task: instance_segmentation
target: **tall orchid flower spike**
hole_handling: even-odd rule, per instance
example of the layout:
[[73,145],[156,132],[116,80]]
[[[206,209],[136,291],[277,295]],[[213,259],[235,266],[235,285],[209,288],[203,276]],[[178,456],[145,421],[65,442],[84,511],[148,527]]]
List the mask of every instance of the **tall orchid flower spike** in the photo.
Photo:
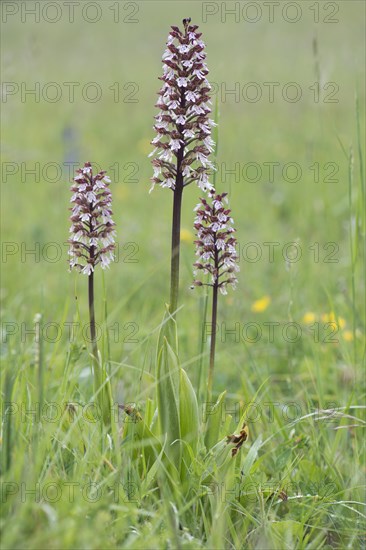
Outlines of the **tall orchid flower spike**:
[[178,304],[180,236],[180,221],[183,188],[194,182],[204,191],[211,189],[209,176],[214,167],[208,156],[214,149],[214,142],[211,136],[211,129],[215,124],[209,117],[211,112],[210,85],[207,79],[208,69],[205,60],[206,56],[204,43],[196,25],[191,25],[191,19],[183,19],[183,30],[173,26],[169,34],[165,51],[163,55],[163,76],[159,78],[163,83],[156,106],[160,111],[155,117],[155,126],[156,136],[151,143],[156,147],[151,154],[154,172],[151,191],[156,184],[172,190],[174,194],[172,232],[171,284],[170,303],[170,311],[174,314]]
[[185,187],[194,181],[204,191],[211,188],[208,177],[213,166],[208,157],[215,147],[211,135],[211,127],[216,124],[209,118],[211,101],[209,95],[211,87],[207,79],[208,69],[205,61],[206,55],[203,41],[196,25],[190,25],[190,19],[184,19],[184,31],[173,26],[168,38],[167,47],[163,56],[163,76],[159,78],[163,83],[156,106],[161,110],[155,117],[156,121],[154,128],[157,134],[151,143],[155,146],[152,163],[154,168],[153,185],[157,184],[175,190],[181,186]]

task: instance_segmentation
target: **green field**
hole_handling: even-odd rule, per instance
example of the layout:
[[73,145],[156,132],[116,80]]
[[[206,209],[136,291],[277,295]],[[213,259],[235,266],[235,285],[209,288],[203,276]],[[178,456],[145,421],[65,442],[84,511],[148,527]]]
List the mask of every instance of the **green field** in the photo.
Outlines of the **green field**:
[[[156,548],[275,549],[362,548],[364,544],[364,480],[366,269],[365,240],[365,4],[360,1],[277,3],[272,13],[267,2],[202,2],[194,1],[90,2],[69,4],[65,2],[2,2],[1,44],[2,94],[1,102],[2,167],[2,463],[2,549]],[[205,382],[208,368],[209,326],[203,324],[206,299],[203,289],[191,290],[195,257],[193,211],[201,192],[192,185],[183,192],[180,304],[177,320],[180,365],[185,369],[198,397],[199,431],[194,447],[182,444],[188,466],[179,480],[166,455],[162,439],[157,445],[141,438],[140,427],[120,410],[110,433],[86,411],[95,398],[87,337],[87,278],[67,271],[70,192],[74,169],[91,160],[110,174],[118,246],[117,261],[105,272],[96,272],[96,313],[101,333],[100,350],[109,372],[114,404],[134,403],[153,434],[157,386],[156,347],[169,291],[172,192],[158,187],[149,195],[152,168],[149,157],[162,57],[170,25],[179,25],[187,15],[200,27],[205,43],[218,125],[216,189],[228,192],[239,244],[240,268],[238,288],[220,297],[214,397],[227,392],[216,413],[215,440],[205,445]],[[239,431],[244,420],[250,435],[234,459],[225,438]],[[35,315],[41,315],[39,340],[34,333]]]

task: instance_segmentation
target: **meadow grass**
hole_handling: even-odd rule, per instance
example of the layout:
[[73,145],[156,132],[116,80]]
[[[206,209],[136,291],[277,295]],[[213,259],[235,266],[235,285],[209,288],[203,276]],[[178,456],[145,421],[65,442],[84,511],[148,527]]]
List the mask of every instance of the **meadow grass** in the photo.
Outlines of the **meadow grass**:
[[[3,25],[2,81],[43,85],[48,82],[97,82],[102,87],[102,100],[89,104],[76,90],[74,103],[68,100],[65,86],[61,100],[55,103],[12,95],[2,106],[3,154],[2,241],[16,253],[3,255],[2,280],[2,538],[2,548],[250,548],[270,549],[361,548],[364,543],[365,315],[364,52],[363,3],[339,2],[339,24],[315,24],[308,9],[296,25],[280,20],[251,24],[213,17],[203,24],[201,2],[173,2],[139,2],[138,24],[114,24],[106,8],[102,20],[93,26],[82,21],[32,24],[15,18]],[[158,188],[148,196],[153,115],[164,44],[169,27],[188,15],[201,26],[207,48],[210,81],[231,89],[249,82],[260,83],[264,98],[256,103],[218,94],[219,136],[217,190],[228,191],[241,255],[238,290],[220,299],[214,389],[217,408],[205,419],[205,391],[210,339],[201,321],[209,317],[210,301],[200,289],[190,290],[194,257],[193,210],[200,192],[190,186],[183,198],[180,300],[178,316],[179,358],[198,396],[198,435],[194,443],[180,445],[180,456],[167,453],[167,442],[159,439],[155,408],[175,386],[177,372],[185,389],[184,418],[194,409],[190,387],[178,365],[158,371],[157,345],[169,292],[171,193]],[[111,184],[120,258],[105,275],[96,275],[96,316],[103,332],[99,343],[111,380],[114,404],[137,404],[131,416],[115,406],[113,430],[108,434],[87,405],[95,400],[85,328],[88,321],[85,278],[67,272],[68,211],[71,178],[64,164],[71,160],[96,162],[119,183]],[[320,88],[329,82],[337,83],[336,103],[328,103],[314,99],[313,83],[320,79]],[[250,434],[234,458],[225,437],[239,432],[245,420]],[[303,91],[300,102],[283,101],[281,89],[287,82],[297,82]],[[297,182],[285,181],[281,168],[290,161],[301,166],[302,176]],[[50,161],[65,167],[62,175],[53,183],[41,170]],[[256,162],[264,172],[258,182],[246,181],[242,168]],[[302,255],[298,262],[286,262],[282,253],[287,244],[295,242]],[[264,82],[281,82],[273,104],[266,99]],[[4,178],[4,164],[17,162],[18,174]],[[271,182],[264,163],[281,163]],[[32,331],[37,313],[42,333],[38,343]],[[41,178],[23,173],[39,161]],[[256,249],[246,244],[256,242],[263,256],[252,262]],[[108,87],[120,82],[120,100]],[[298,323],[302,336],[297,337],[288,323]],[[40,255],[21,254],[39,245]],[[271,261],[268,243],[278,243]],[[77,323],[72,342],[69,336],[71,322]],[[136,103],[125,102],[136,89]],[[236,173],[226,176],[222,163]],[[52,261],[59,246],[63,257]],[[178,459],[190,467],[175,468]],[[117,161],[120,177],[112,176]]]

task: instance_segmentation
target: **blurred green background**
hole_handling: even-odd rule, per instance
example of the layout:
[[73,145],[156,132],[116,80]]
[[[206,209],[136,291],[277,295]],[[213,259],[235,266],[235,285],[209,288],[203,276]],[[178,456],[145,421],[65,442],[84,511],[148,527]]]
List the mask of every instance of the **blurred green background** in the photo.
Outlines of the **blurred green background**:
[[[185,16],[200,26],[207,49],[207,60],[219,113],[219,135],[217,189],[228,190],[242,256],[238,290],[219,301],[219,319],[231,328],[251,322],[260,323],[264,335],[256,344],[219,338],[216,389],[236,389],[238,377],[263,382],[267,375],[284,374],[291,389],[290,377],[301,367],[315,341],[302,319],[310,311],[320,323],[332,310],[345,321],[346,339],[338,331],[339,343],[325,345],[339,364],[361,362],[364,325],[361,226],[362,201],[358,149],[364,145],[364,2],[298,2],[302,14],[296,23],[296,10],[284,1],[275,7],[273,23],[269,19],[269,7],[264,3],[178,2],[105,2],[81,2],[74,8],[74,21],[70,23],[69,8],[59,1],[59,10],[42,1],[39,22],[28,12],[35,2],[3,3],[2,56],[3,97],[2,110],[3,158],[2,162],[3,320],[31,324],[35,313],[42,311],[45,323],[72,320],[75,310],[74,292],[76,283],[81,318],[86,318],[86,278],[67,272],[67,253],[63,243],[67,240],[71,175],[68,162],[94,161],[111,175],[114,213],[118,233],[119,259],[105,275],[111,324],[120,323],[120,340],[112,343],[111,356],[117,361],[138,347],[149,355],[150,344],[142,341],[160,322],[169,290],[170,242],[172,193],[159,187],[149,196],[151,165],[147,155],[152,149],[154,104],[160,85],[161,59],[170,25],[179,25]],[[193,374],[200,346],[201,290],[190,291],[194,253],[192,223],[199,192],[192,186],[184,193],[180,304],[184,306],[179,319],[182,360],[190,363],[187,370]],[[287,343],[279,332],[272,343],[262,323],[298,321],[304,331],[296,345]],[[300,261],[288,264],[282,256],[283,246],[296,240],[302,253]],[[139,344],[125,342],[129,332],[123,325],[130,322],[137,323]],[[349,148],[354,154],[351,205],[349,199]],[[282,169],[288,163],[297,163],[302,173],[297,179],[289,167],[287,181]],[[248,242],[258,243],[263,257],[251,262],[255,250],[246,248]],[[269,295],[270,303],[257,313],[252,303]],[[282,95],[287,91],[291,99],[296,89],[287,84],[294,82],[302,97],[294,103]],[[356,94],[359,98],[361,141],[357,135]],[[257,182],[249,165],[256,162],[263,172]],[[277,242],[273,262],[269,260],[267,242]],[[272,181],[265,163],[277,163]],[[39,247],[39,255],[24,255],[24,249]],[[269,101],[269,82],[276,83],[273,101]],[[319,242],[319,262],[314,260],[314,244]],[[257,102],[250,101],[257,89],[263,94]],[[352,273],[354,277],[357,303],[352,298]],[[93,103],[95,87],[95,82],[101,98]],[[103,306],[101,293],[97,309],[100,318]],[[38,163],[39,175],[27,174]],[[70,83],[74,83],[74,99],[69,98]],[[351,241],[356,261],[351,269]],[[23,93],[39,86],[36,96]],[[235,173],[227,176],[223,164]],[[62,248],[62,258],[52,261]],[[224,93],[235,88],[237,95]],[[101,272],[96,281],[101,288]],[[55,344],[47,343],[49,353]],[[32,345],[28,337],[23,346]]]

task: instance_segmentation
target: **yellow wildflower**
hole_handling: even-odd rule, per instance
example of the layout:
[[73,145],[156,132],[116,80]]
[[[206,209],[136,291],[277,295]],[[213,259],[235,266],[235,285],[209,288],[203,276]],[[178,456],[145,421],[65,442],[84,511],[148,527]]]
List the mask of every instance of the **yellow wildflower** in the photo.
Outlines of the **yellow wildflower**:
[[180,234],[180,238],[182,242],[191,243],[193,243],[194,239],[194,236],[192,232],[187,229],[182,228]]
[[344,340],[348,342],[353,341],[353,332],[349,330],[345,330],[343,333],[343,336]]
[[261,312],[265,311],[268,307],[271,301],[271,300],[270,296],[266,295],[252,303],[251,310],[251,311],[256,312]]
[[328,315],[328,313],[322,314],[321,319],[324,323],[333,322],[335,322],[335,316],[334,312],[330,312]]
[[321,316],[321,320],[325,323],[336,323],[339,328],[342,329],[345,327],[346,323],[345,319],[342,317],[337,317],[333,311],[332,311],[328,314],[324,314]]
[[309,325],[315,322],[316,318],[316,315],[312,312],[306,312],[303,317],[303,323]]
[[338,317],[337,320],[339,328],[343,329],[345,327],[346,323],[345,319],[341,317]]

